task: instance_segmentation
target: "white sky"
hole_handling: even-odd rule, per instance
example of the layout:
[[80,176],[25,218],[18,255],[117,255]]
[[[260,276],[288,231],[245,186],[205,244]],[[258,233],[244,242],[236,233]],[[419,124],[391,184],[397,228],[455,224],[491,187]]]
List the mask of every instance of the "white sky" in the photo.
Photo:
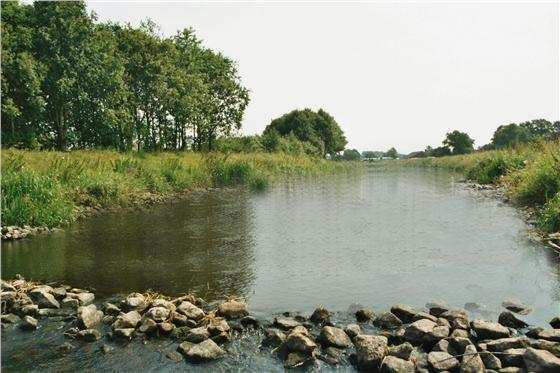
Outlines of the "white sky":
[[323,108],[332,114],[344,130],[350,146],[363,150],[385,150],[392,146],[404,153],[440,145],[445,133],[455,129],[468,132],[476,141],[476,147],[488,143],[497,125],[539,118],[559,120],[559,3],[524,4],[520,3],[483,4],[479,3],[307,3],[258,3],[104,2],[88,1],[88,5],[101,19],[136,24],[149,17],[159,24],[164,35],[173,35],[179,29],[193,27],[208,46],[236,60],[244,85],[251,90],[251,102],[245,114],[242,132],[246,134],[260,133],[272,119],[296,108]]

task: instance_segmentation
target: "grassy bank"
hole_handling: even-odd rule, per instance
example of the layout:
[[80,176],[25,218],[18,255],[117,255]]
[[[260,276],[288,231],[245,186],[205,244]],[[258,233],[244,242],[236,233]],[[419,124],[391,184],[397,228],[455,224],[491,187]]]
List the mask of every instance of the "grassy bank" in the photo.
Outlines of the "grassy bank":
[[469,179],[484,184],[497,184],[505,187],[509,197],[521,205],[531,206],[537,208],[539,228],[547,232],[555,232],[560,230],[560,141],[530,144],[512,149],[479,152],[466,155],[451,156],[438,158],[425,158],[408,160],[404,161],[413,165],[436,167],[449,169],[463,173]]
[[268,184],[277,180],[298,176],[310,176],[349,171],[360,167],[357,163],[328,161],[304,156],[293,156],[280,153],[225,154],[215,153],[121,153],[109,151],[77,151],[68,153],[44,151],[27,151],[8,149],[2,151],[2,225],[60,226],[72,221],[83,207],[125,206],[149,200],[159,196],[166,196],[200,188],[230,186],[244,186],[258,190],[266,188]]

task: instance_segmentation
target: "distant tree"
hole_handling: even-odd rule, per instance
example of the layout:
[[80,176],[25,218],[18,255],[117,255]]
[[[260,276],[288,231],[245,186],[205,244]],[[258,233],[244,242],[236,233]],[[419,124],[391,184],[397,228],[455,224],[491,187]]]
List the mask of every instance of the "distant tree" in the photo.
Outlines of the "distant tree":
[[536,119],[530,121],[524,122],[518,125],[522,128],[526,129],[528,132],[531,140],[539,139],[550,139],[554,134],[554,124],[547,120],[543,119]]
[[379,158],[383,156],[383,152],[377,151],[363,151],[362,154],[362,158],[369,158],[367,159]]
[[347,161],[356,161],[361,159],[361,156],[359,152],[355,149],[345,149],[342,155],[342,158]]
[[529,141],[531,136],[530,132],[528,128],[524,126],[520,126],[512,122],[511,124],[499,126],[494,133],[491,143],[495,148],[499,149],[503,148],[516,146],[517,144],[522,143]]
[[452,153],[449,147],[445,146],[441,146],[441,147],[434,148],[429,155],[430,156],[437,157],[441,157],[451,155]]
[[417,152],[412,152],[407,155],[406,158],[425,158],[427,155],[425,151],[415,151]]
[[446,134],[446,137],[443,142],[443,145],[451,149],[452,154],[466,154],[471,152],[475,149],[473,148],[474,140],[466,133],[456,130]]
[[384,155],[384,156],[389,157],[393,159],[394,159],[398,158],[398,154],[397,150],[393,147],[392,146]]

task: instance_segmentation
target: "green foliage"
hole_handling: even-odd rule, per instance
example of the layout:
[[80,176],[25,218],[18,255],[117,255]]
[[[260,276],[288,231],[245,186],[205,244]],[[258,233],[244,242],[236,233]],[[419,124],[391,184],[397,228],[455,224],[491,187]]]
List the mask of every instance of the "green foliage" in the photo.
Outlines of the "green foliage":
[[546,203],[541,210],[538,217],[538,223],[540,227],[546,231],[551,232],[556,232],[560,231],[560,193],[558,193]]
[[345,149],[342,155],[342,160],[349,161],[356,161],[361,160],[361,154],[355,149]]
[[361,155],[362,155],[362,158],[367,159],[381,158],[382,157],[384,153],[379,151],[363,151]]
[[471,153],[474,149],[473,147],[474,141],[468,134],[456,130],[446,134],[446,137],[443,142],[443,146],[450,148],[453,154],[464,154]]
[[498,153],[497,155],[483,158],[480,159],[470,166],[465,169],[465,175],[470,179],[485,184],[494,183],[500,179],[503,176],[514,170],[522,168],[524,159],[523,157],[514,155],[510,156],[505,156],[504,154]]
[[398,154],[397,150],[393,147],[392,146],[384,155],[385,157],[389,157],[393,159],[394,159],[398,158]]
[[509,148],[533,141],[544,140],[554,140],[560,138],[560,122],[555,122],[553,123],[544,119],[537,119],[518,124],[514,123],[503,125],[498,127],[494,134],[490,145],[494,148],[498,149]]

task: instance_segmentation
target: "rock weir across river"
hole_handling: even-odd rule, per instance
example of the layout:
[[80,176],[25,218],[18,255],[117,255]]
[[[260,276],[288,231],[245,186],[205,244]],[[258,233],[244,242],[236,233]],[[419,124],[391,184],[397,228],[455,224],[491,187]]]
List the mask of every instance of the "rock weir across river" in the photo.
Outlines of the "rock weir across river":
[[[176,351],[166,353],[169,363],[202,364],[228,357],[230,343],[247,333],[259,338],[260,348],[287,368],[320,368],[321,364],[352,367],[360,371],[401,372],[480,372],[484,371],[511,372],[549,372],[560,371],[560,331],[557,317],[550,321],[550,327],[529,326],[522,319],[528,308],[512,307],[511,302],[505,302],[504,311],[497,322],[478,319],[471,320],[467,310],[449,308],[444,303],[427,304],[425,309],[418,309],[402,304],[395,305],[389,311],[377,313],[369,309],[360,309],[352,322],[338,322],[336,315],[323,307],[318,307],[310,317],[288,312],[268,320],[252,316],[245,300],[232,298],[216,304],[209,304],[192,294],[174,298],[152,293],[133,293],[111,302],[96,303],[94,292],[59,284],[41,284],[27,281],[20,277],[12,280],[1,282],[2,327],[5,333],[10,333],[10,328],[19,326],[29,338],[34,338],[34,332],[52,317],[61,317],[67,326],[59,332],[81,344],[101,343],[103,353],[110,353],[115,348],[105,344],[111,341],[138,343],[154,338],[167,338],[176,343]],[[60,346],[61,350],[72,348],[67,342]]]

